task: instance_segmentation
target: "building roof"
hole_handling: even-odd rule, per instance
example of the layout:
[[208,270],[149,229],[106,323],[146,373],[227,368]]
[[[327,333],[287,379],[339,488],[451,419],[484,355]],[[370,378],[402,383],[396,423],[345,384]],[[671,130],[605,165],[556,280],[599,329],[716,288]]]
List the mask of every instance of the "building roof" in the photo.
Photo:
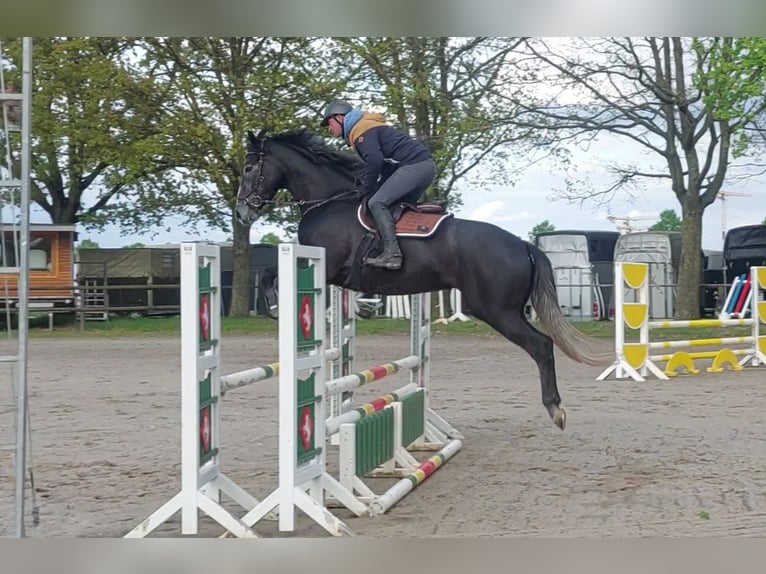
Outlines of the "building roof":
[[[50,224],[30,223],[30,232],[35,231],[71,232],[76,232],[76,225]],[[0,227],[3,231],[7,231],[20,230],[20,224],[16,223],[3,223]]]

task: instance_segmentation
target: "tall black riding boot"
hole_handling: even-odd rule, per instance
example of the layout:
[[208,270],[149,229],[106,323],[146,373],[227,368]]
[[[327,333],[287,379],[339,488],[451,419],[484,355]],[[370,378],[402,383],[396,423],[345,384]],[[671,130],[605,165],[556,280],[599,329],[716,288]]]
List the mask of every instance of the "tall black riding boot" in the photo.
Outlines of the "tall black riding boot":
[[389,208],[384,205],[378,204],[374,204],[370,207],[370,211],[376,223],[377,229],[381,237],[383,246],[383,253],[376,257],[368,258],[366,263],[372,266],[390,269],[400,269],[402,262],[402,256],[396,236],[395,223]]

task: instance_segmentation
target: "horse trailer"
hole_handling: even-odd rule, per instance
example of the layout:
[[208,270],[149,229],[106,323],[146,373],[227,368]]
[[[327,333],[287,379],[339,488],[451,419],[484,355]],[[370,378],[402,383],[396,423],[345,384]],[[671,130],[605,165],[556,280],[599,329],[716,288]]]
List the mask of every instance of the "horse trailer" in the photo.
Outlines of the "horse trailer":
[[609,319],[608,303],[612,297],[614,250],[619,233],[615,231],[585,230],[562,230],[539,233],[535,238],[535,245],[543,251],[551,260],[555,275],[559,302],[563,312],[573,321],[594,319],[601,320]]

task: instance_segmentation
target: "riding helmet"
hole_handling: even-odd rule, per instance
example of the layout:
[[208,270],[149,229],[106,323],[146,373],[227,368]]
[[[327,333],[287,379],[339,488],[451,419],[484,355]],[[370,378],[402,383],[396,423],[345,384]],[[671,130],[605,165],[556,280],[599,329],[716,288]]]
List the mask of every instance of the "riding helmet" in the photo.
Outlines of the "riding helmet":
[[343,100],[334,100],[328,104],[323,115],[323,118],[320,125],[323,127],[327,126],[330,117],[337,114],[345,115],[354,108],[347,102]]

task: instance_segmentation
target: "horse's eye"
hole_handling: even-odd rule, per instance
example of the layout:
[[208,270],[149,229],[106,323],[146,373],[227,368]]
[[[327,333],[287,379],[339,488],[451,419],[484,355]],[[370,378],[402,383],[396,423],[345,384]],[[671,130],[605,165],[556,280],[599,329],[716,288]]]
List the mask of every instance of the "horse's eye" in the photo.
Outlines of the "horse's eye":
[[244,169],[244,173],[248,173],[252,171],[254,167],[255,166],[250,165],[246,165]]

